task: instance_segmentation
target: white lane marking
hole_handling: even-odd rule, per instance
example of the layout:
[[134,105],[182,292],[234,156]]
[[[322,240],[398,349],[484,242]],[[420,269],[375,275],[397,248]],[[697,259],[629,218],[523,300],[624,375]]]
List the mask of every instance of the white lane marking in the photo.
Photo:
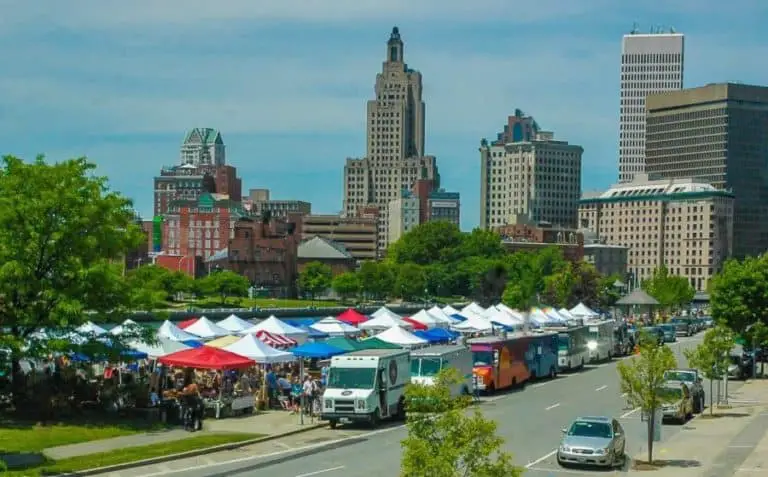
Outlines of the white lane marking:
[[636,412],[640,410],[640,408],[639,407],[626,412],[619,417],[623,419],[626,418],[627,418]]
[[213,467],[223,466],[257,460],[266,459],[292,453],[297,453],[308,450],[327,447],[353,440],[362,439],[372,436],[381,434],[404,428],[404,425],[401,425],[343,438],[280,451],[264,454],[256,455],[217,462],[210,464],[204,464],[177,469],[166,469],[159,472],[137,475],[134,477],[152,477],[176,474],[192,471],[206,469]]
[[338,467],[329,468],[312,472],[300,474],[294,477],[308,477],[338,470],[343,469],[346,467],[344,466],[336,466]]
[[729,445],[728,448],[736,448],[734,449],[743,448],[751,448],[749,449],[756,447],[753,445]]
[[557,453],[557,449],[555,449],[547,454],[525,465],[525,469],[529,469],[534,466],[551,457]]
[[602,385],[604,386],[600,386],[594,390],[598,392],[603,390],[607,388],[608,386],[606,385]]
[[530,472],[547,472],[551,476],[562,474],[569,474],[589,477],[595,475],[588,472],[590,471],[582,471],[566,469],[558,468],[558,469],[539,467],[533,467],[529,468],[525,468]]
[[560,403],[556,403],[550,406],[545,408],[546,411],[551,410],[556,408],[560,406]]

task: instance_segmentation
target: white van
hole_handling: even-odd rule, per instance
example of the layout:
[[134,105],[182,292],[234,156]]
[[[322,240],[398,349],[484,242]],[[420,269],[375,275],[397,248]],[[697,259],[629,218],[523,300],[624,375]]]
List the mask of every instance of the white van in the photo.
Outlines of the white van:
[[375,427],[382,419],[405,418],[405,403],[404,396],[406,384],[410,383],[410,353],[403,349],[372,349],[357,351],[333,357],[329,369],[326,388],[323,394],[321,419],[328,421],[331,428],[335,428],[339,422],[368,422]]
[[432,385],[438,373],[444,368],[455,368],[462,379],[462,381],[451,386],[451,395],[455,397],[462,394],[467,395],[473,394],[473,360],[471,351],[468,347],[460,345],[438,345],[414,350],[411,353],[411,382],[415,384]]

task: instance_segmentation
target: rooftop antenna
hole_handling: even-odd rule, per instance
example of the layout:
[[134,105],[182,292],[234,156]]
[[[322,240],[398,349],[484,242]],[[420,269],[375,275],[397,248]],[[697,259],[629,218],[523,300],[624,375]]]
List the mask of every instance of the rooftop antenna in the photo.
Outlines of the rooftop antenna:
[[631,31],[631,34],[637,34],[638,32],[638,24],[639,23],[635,22],[633,23],[633,27]]
[[676,32],[675,28],[673,27],[674,26],[670,27],[670,33],[675,34]]

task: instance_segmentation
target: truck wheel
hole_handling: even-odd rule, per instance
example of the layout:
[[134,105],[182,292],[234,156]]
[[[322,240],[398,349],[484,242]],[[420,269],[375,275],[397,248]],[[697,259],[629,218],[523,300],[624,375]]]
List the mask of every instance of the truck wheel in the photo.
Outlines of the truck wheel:
[[379,418],[379,410],[375,409],[371,415],[370,421],[371,427],[375,429],[379,426],[380,419]]
[[336,428],[338,424],[338,420],[336,419],[330,419],[329,422],[329,426],[331,429],[335,429]]
[[551,366],[549,372],[548,377],[549,379],[553,379],[556,378],[556,371],[554,366]]
[[402,396],[398,402],[397,409],[397,413],[395,417],[398,420],[405,420],[406,416],[405,405],[404,397],[403,399]]

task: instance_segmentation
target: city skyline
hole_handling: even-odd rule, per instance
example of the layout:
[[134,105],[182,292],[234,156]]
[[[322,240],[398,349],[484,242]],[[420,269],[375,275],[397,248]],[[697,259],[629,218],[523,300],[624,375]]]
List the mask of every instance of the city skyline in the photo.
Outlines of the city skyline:
[[3,152],[30,158],[45,152],[52,161],[86,153],[111,180],[112,186],[133,198],[140,213],[149,217],[152,209],[152,178],[160,166],[175,164],[184,134],[194,127],[211,127],[222,131],[229,163],[237,167],[246,188],[269,187],[275,198],[309,200],[317,213],[341,211],[344,158],[365,154],[365,104],[372,92],[371,75],[381,68],[381,45],[396,24],[407,39],[407,61],[424,75],[424,100],[428,105],[425,150],[438,158],[443,183],[462,194],[462,225],[465,230],[479,224],[479,165],[476,159],[480,138],[490,136],[516,107],[537,118],[544,130],[554,130],[558,138],[584,146],[582,190],[606,189],[618,175],[618,99],[621,37],[637,22],[644,33],[653,24],[673,26],[686,35],[685,87],[732,80],[764,84],[768,66],[751,60],[768,54],[768,40],[759,38],[759,22],[768,7],[738,0],[725,12],[718,2],[677,2],[672,7],[656,1],[642,9],[621,7],[600,0],[583,6],[557,1],[533,12],[516,9],[505,2],[483,1],[483,11],[497,10],[499,17],[472,15],[467,5],[457,2],[425,3],[415,6],[336,3],[332,9],[301,8],[234,1],[224,10],[193,1],[184,12],[149,2],[115,18],[110,1],[87,9],[71,6],[57,13],[57,7],[21,5],[0,19],[0,37],[16,47],[0,52],[2,63],[14,66],[0,77],[0,110],[12,113],[0,116],[0,139],[5,145]]

